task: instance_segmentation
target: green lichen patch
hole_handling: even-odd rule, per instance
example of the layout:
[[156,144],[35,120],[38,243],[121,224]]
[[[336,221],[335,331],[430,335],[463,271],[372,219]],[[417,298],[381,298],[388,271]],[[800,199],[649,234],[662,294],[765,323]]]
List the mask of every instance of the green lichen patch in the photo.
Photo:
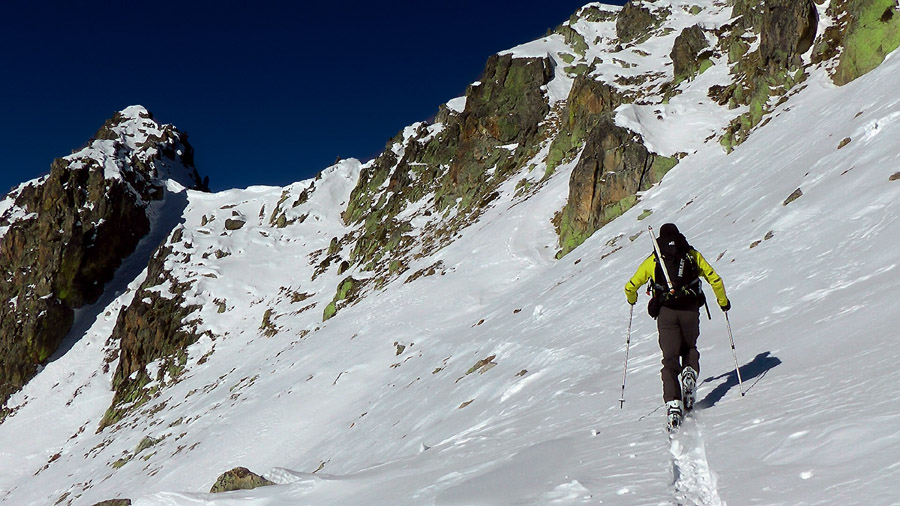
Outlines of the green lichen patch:
[[885,56],[900,46],[900,11],[895,0],[852,0],[846,7],[849,14],[846,30],[843,39],[843,51],[840,57],[840,62],[833,77],[836,84],[843,85],[850,82],[874,69],[884,61]]
[[126,458],[125,457],[118,459],[110,465],[113,469],[119,469],[123,467],[130,461],[132,457],[130,456]]
[[546,168],[544,178],[548,177],[553,174],[557,167],[574,159],[577,154],[577,150],[581,140],[577,138],[579,134],[575,132],[562,131],[556,136],[551,143],[548,154],[545,160]]
[[563,35],[566,44],[570,46],[578,54],[583,57],[586,53],[589,47],[584,37],[569,25],[562,25],[556,29],[556,33]]
[[585,74],[589,71],[590,67],[587,63],[578,63],[580,64],[565,67],[564,71],[571,76],[576,76]]
[[559,53],[560,58],[567,64],[571,64],[576,60],[576,56],[568,53]]
[[339,306],[346,302],[351,301],[358,295],[363,283],[351,277],[347,277],[339,283],[336,294],[331,302],[326,307],[323,313],[323,322],[331,318],[337,313]]
[[138,455],[145,450],[154,446],[158,444],[162,441],[162,438],[155,438],[147,436],[141,440],[137,446],[134,451],[134,455]]
[[578,226],[575,221],[571,211],[568,206],[554,216],[553,222],[560,240],[560,250],[556,253],[556,258],[560,259],[580,245],[592,234],[592,231],[582,226]]

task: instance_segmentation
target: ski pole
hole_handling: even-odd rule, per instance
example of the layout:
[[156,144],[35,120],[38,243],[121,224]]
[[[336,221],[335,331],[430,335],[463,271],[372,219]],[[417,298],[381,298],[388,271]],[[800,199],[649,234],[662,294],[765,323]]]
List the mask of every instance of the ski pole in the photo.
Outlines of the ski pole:
[[626,349],[625,362],[623,374],[623,379],[622,392],[620,400],[620,409],[623,409],[624,404],[625,400],[625,387],[627,372],[627,367],[630,344],[630,340],[632,325],[634,305],[632,304],[630,307],[630,311],[628,328],[626,342]]
[[735,346],[731,327],[727,311],[724,312],[728,331],[731,346],[735,363],[735,368],[739,384],[741,394],[742,398],[745,394],[743,389],[742,382],[741,374],[739,369]]

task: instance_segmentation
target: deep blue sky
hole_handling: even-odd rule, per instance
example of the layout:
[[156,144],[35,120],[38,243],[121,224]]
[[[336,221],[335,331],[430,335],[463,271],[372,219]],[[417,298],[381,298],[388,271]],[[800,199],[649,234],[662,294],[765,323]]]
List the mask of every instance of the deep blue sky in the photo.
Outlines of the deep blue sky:
[[112,1],[1,2],[0,11],[0,195],[18,183],[46,173],[53,158],[66,155],[83,145],[113,112],[138,103],[148,108],[158,120],[188,132],[196,153],[196,166],[215,191],[258,184],[283,185],[311,177],[339,157],[371,158],[383,149],[387,140],[408,124],[431,118],[441,104],[464,93],[466,86],[477,79],[489,55],[540,37],[574,13],[585,0],[414,2],[266,2],[127,2]]

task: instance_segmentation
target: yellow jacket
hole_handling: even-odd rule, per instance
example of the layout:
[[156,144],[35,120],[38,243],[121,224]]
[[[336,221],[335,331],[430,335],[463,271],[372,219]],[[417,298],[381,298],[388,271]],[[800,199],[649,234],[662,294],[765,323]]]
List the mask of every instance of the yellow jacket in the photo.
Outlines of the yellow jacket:
[[[721,278],[712,267],[698,251],[691,249],[689,255],[694,262],[700,275],[707,280],[716,296],[717,302],[720,306],[726,306],[728,302],[723,282]],[[655,255],[652,254],[642,262],[635,273],[625,286],[625,292],[629,304],[635,304],[638,297],[638,289],[649,280],[654,279],[656,268],[656,262]],[[664,280],[659,284],[664,284]]]

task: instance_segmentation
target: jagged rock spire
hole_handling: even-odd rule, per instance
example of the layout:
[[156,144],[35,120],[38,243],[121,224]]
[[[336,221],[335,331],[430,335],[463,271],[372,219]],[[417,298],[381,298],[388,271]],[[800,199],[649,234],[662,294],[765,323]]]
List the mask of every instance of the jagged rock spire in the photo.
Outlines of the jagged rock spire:
[[68,156],[54,160],[48,175],[21,185],[0,202],[0,282],[0,300],[5,306],[0,315],[0,402],[4,402],[37,372],[38,367],[54,353],[71,327],[76,309],[97,300],[116,269],[151,229],[148,204],[164,197],[167,180],[173,180],[184,186],[201,189],[206,187],[193,165],[193,149],[187,141],[187,136],[170,125],[160,125],[144,107],[131,106],[115,114],[85,147]]

